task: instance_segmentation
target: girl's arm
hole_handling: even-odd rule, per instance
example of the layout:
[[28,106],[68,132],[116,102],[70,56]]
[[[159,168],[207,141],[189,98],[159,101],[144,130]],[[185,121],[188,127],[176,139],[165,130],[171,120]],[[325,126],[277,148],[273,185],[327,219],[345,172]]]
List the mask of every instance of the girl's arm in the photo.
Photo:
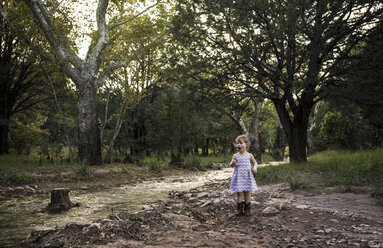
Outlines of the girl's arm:
[[237,162],[236,157],[235,159],[235,154],[234,154],[231,161],[229,165],[231,166],[229,167],[235,167]]
[[253,169],[252,170],[254,174],[257,174],[257,169],[258,165],[257,162],[252,154],[250,154],[250,161],[253,166]]

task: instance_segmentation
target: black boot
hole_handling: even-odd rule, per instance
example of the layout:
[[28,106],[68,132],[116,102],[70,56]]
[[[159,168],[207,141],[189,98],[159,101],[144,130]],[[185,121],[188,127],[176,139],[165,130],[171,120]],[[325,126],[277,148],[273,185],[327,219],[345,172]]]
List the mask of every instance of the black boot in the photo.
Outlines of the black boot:
[[245,216],[249,216],[250,214],[250,208],[251,202],[247,203],[244,203],[244,214]]
[[236,215],[239,216],[244,214],[244,210],[245,202],[242,202],[238,203],[237,201],[237,210]]

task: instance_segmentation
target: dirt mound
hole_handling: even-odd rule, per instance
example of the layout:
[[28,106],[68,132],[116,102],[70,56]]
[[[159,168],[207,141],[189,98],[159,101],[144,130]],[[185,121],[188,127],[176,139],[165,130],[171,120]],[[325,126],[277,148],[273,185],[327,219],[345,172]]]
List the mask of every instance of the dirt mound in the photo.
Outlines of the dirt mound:
[[[214,183],[208,184],[200,188],[187,191],[173,191],[169,193],[169,199],[152,206],[145,206],[145,210],[137,213],[122,212],[90,224],[70,223],[61,229],[35,230],[28,239],[24,241],[24,246],[33,247],[351,247],[380,247],[383,243],[383,226],[382,219],[377,219],[371,211],[378,211],[383,212],[383,208],[375,206],[370,201],[371,212],[363,204],[363,209],[354,208],[347,211],[355,214],[345,214],[336,207],[333,193],[293,192],[284,184],[261,186],[259,191],[253,195],[252,208],[252,215],[248,217],[235,217],[235,195],[228,190],[229,184],[228,179]],[[356,198],[352,198],[348,195],[337,194],[336,198],[340,199],[345,204],[352,206]],[[274,210],[267,213],[266,208]]]

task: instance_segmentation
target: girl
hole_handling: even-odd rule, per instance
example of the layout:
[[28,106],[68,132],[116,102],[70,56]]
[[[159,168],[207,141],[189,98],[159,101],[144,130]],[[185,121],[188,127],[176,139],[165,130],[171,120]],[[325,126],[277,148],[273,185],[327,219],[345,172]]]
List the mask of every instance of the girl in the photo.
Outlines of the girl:
[[[235,168],[233,172],[230,188],[230,190],[237,192],[237,211],[236,216],[243,215],[250,216],[250,207],[251,197],[250,192],[256,191],[258,189],[253,174],[257,174],[257,163],[252,154],[248,152],[250,145],[250,141],[247,135],[239,135],[235,140],[234,144],[238,151],[238,152],[234,154],[230,163],[230,166]],[[251,164],[253,165],[253,169],[251,169]]]

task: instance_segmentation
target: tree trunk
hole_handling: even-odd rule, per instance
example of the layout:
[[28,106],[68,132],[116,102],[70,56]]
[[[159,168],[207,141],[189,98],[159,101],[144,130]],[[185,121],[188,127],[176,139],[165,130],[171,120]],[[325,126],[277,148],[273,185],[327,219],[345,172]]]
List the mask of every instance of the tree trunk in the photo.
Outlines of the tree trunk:
[[306,162],[307,160],[307,150],[306,152],[307,144],[307,124],[303,123],[298,123],[300,124],[297,124],[292,128],[290,136],[288,137],[289,149],[290,161],[293,162]]
[[261,113],[263,101],[265,99],[261,98],[257,98],[251,100],[253,108],[252,117],[249,129],[249,133],[248,135],[252,145],[251,146],[249,150],[254,156],[256,160],[258,163],[262,163],[262,159],[261,138]]
[[7,154],[9,153],[8,140],[9,125],[9,121],[7,118],[1,117],[0,122],[0,154]]
[[111,153],[114,146],[115,141],[121,129],[123,123],[123,119],[127,104],[127,97],[125,97],[120,112],[116,125],[114,131],[113,136],[109,144],[108,150],[105,157],[104,161],[107,163],[110,163]]
[[283,160],[286,146],[286,140],[284,131],[280,121],[278,120],[276,128],[276,139],[274,144],[273,145],[273,149],[272,154],[273,158],[279,160]]
[[96,165],[101,163],[101,149],[100,132],[98,124],[97,107],[97,88],[94,82],[90,82],[88,83],[84,83],[80,85],[79,91],[78,108],[79,112],[78,121],[79,122],[78,129],[78,158],[80,162],[87,163],[91,165]]
[[208,156],[209,154],[209,148],[210,142],[210,138],[206,138],[205,140],[205,144],[203,150],[202,156]]
[[289,147],[290,162],[298,162],[298,163],[307,161],[307,134],[308,122],[310,113],[313,106],[313,95],[307,92],[304,92],[301,97],[299,104],[293,114],[294,116],[293,121],[291,121],[290,114],[287,110],[284,101],[279,99],[278,100],[274,100],[274,104],[286,135]]

